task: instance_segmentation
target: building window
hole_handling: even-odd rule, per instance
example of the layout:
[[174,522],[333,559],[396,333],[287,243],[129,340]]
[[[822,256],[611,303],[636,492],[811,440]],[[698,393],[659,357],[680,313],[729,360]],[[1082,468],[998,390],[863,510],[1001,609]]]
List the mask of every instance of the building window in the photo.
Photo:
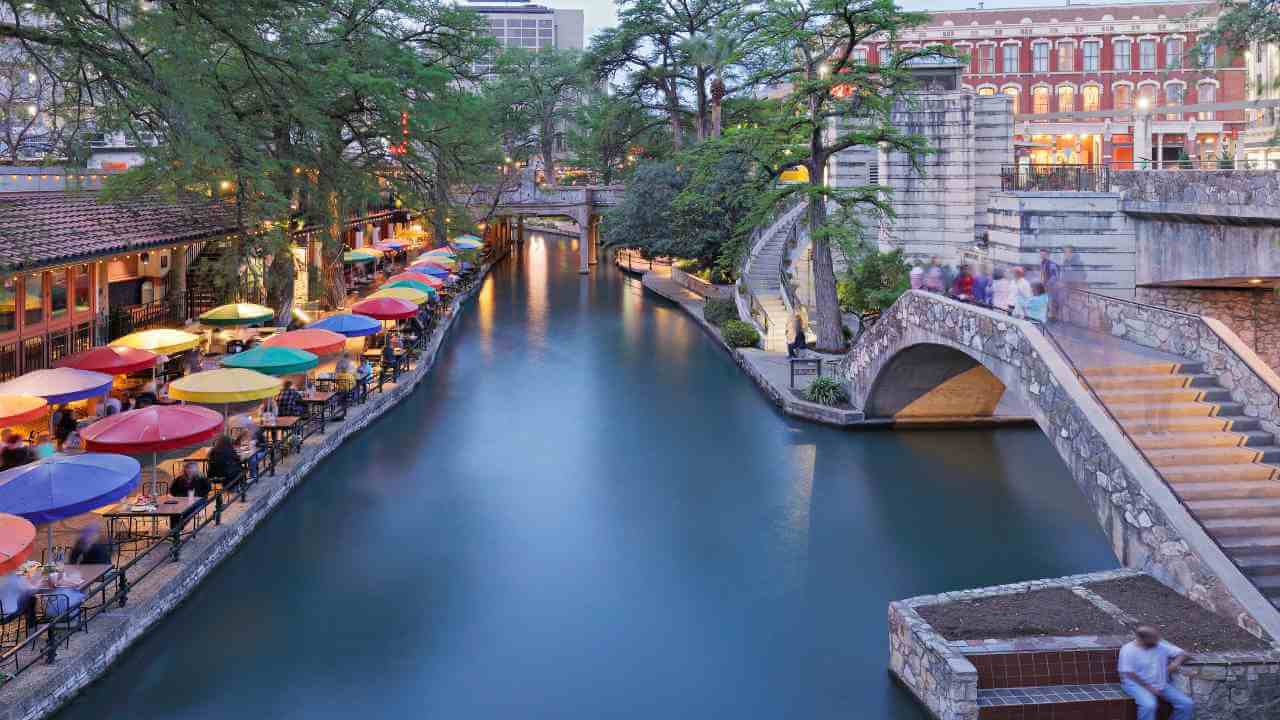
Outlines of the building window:
[[[1185,87],[1181,84],[1170,84],[1165,86],[1165,97],[1167,106],[1178,106],[1184,104],[1185,96]],[[1167,113],[1167,120],[1182,120],[1182,113]]]
[[1155,85],[1143,85],[1138,90],[1138,99],[1141,101],[1145,99],[1146,109],[1153,109],[1156,105],[1156,98],[1157,90]]
[[867,52],[866,48],[855,48],[853,55],[854,62],[858,64],[866,64],[867,60]]
[[59,320],[66,316],[69,301],[67,279],[68,271],[64,269],[56,271],[50,273],[50,316],[52,320]]
[[1068,85],[1064,85],[1057,88],[1058,106],[1058,112],[1070,112],[1074,111],[1074,88]]
[[1074,72],[1074,43],[1067,43],[1059,43],[1057,47],[1057,65],[1056,70],[1059,72]]
[[1015,114],[1020,112],[1019,102],[1020,96],[1020,90],[1016,87],[1010,86],[1003,89],[1003,94],[1004,94],[1012,99],[1012,109]]
[[88,265],[81,265],[75,269],[74,292],[75,311],[78,313],[88,312],[91,308],[91,285]]
[[1166,42],[1166,67],[1169,69],[1177,69],[1183,67],[1183,57],[1184,43],[1181,38],[1169,38]]
[[1033,114],[1045,114],[1050,112],[1050,93],[1048,88],[1041,86],[1033,89]]
[[1124,39],[1113,41],[1114,64],[1114,69],[1119,72],[1127,72],[1131,70],[1132,49],[1130,40]]
[[1216,66],[1216,47],[1214,43],[1206,41],[1201,43],[1198,50],[1199,54],[1199,63],[1201,67],[1210,68]]
[[25,295],[24,302],[24,326],[40,325],[43,321],[44,300],[43,295],[43,274],[33,274],[26,277],[24,291]]
[[977,95],[982,96],[990,97],[994,96],[996,91],[994,87],[990,86],[985,86],[977,88]]
[[[1197,89],[1198,99],[1197,103],[1212,103],[1216,102],[1216,85],[1206,82],[1199,85]],[[1214,111],[1200,111],[1198,114],[1198,120],[1214,120]]]
[[1087,42],[1083,44],[1083,65],[1082,70],[1085,72],[1098,72],[1100,68],[1100,48],[1101,46],[1099,42]]
[[979,73],[992,74],[996,73],[995,64],[995,45],[984,45],[979,48],[979,65],[980,63]]
[[892,61],[892,48],[887,46],[879,48],[878,59],[879,65],[889,65]]
[[1049,72],[1049,44],[1045,42],[1033,44],[1033,72],[1041,73],[1045,73]]
[[1112,90],[1113,101],[1115,110],[1130,110],[1132,107],[1132,91],[1130,86],[1126,85],[1113,85]]
[[1082,107],[1083,112],[1097,112],[1100,108],[1100,87],[1096,85],[1086,85],[1081,89]]
[[0,332],[11,332],[16,329],[17,289],[17,279],[11,276],[4,279],[3,283],[0,283]]
[[1006,45],[1002,47],[1002,71],[1007,74],[1020,72],[1019,65],[1019,46],[1015,45]]
[[1156,40],[1152,39],[1144,39],[1139,41],[1139,68],[1142,70],[1152,70],[1156,69],[1156,57],[1157,49]]

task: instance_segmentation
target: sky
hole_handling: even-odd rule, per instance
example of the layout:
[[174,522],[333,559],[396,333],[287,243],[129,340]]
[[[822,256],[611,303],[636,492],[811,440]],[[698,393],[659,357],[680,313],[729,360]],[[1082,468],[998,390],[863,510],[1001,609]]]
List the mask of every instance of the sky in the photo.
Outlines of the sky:
[[[534,0],[538,4],[556,8],[584,10],[586,38],[588,42],[595,32],[616,23],[616,11],[612,0]],[[913,10],[951,10],[977,7],[979,0],[901,0],[902,7]],[[992,1],[988,0],[984,5],[988,9],[1006,7],[1041,6],[1064,6],[1069,4],[1063,0],[1014,0]],[[1073,3],[1095,5],[1122,4],[1124,2],[1102,2],[1096,1],[1085,3]]]

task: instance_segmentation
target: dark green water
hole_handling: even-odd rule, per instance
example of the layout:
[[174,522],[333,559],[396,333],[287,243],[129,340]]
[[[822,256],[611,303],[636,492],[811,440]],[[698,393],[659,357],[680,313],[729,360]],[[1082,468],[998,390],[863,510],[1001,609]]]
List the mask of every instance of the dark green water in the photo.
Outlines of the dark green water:
[[886,604],[897,597],[1114,567],[1101,532],[1045,438],[1035,430],[848,434],[782,418],[689,318],[610,267],[580,278],[570,242],[538,237],[495,272],[454,330],[434,372],[414,396],[334,454],[195,594],[60,716],[63,720],[251,718],[293,719],[706,718],[925,718],[887,673]]

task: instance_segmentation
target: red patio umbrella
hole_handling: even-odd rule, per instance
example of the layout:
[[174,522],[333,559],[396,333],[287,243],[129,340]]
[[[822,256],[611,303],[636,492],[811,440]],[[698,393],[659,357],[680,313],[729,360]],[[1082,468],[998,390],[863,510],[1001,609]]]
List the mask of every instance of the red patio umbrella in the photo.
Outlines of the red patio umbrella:
[[344,348],[347,339],[344,335],[324,329],[301,329],[283,333],[270,338],[261,343],[265,347],[285,347],[309,352],[319,356],[327,355],[339,352]]
[[55,363],[59,367],[67,367],[112,375],[130,374],[154,367],[160,356],[151,351],[122,346],[118,347],[106,346],[93,348],[64,358]]
[[22,424],[39,418],[46,413],[47,403],[44,398],[30,395],[0,395],[0,425]]
[[0,575],[4,575],[14,570],[24,562],[30,554],[35,537],[36,529],[32,523],[24,518],[13,515],[0,513]]
[[438,278],[421,273],[411,271],[407,271],[395,275],[388,278],[388,282],[393,282],[399,280],[407,280],[419,282],[430,286],[438,290],[444,287],[445,283]]
[[110,452],[126,454],[155,453],[191,446],[211,439],[222,429],[223,417],[218,411],[195,405],[155,405],[110,416],[96,422],[84,429],[81,434],[86,450],[94,452]]
[[363,300],[352,306],[351,312],[380,320],[393,320],[408,319],[418,314],[418,307],[409,301],[391,297],[380,297]]

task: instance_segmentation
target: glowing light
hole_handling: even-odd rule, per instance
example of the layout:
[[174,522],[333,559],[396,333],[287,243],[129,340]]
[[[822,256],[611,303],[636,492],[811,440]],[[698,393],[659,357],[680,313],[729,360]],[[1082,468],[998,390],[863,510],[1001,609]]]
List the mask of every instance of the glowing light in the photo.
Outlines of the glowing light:
[[1148,97],[1143,96],[1138,98],[1137,102],[1137,106],[1139,110],[1145,111],[1150,109],[1151,102]]
[[1255,285],[1261,284],[1264,282],[1263,279],[1259,278],[1254,278],[1249,280],[1249,283]]

